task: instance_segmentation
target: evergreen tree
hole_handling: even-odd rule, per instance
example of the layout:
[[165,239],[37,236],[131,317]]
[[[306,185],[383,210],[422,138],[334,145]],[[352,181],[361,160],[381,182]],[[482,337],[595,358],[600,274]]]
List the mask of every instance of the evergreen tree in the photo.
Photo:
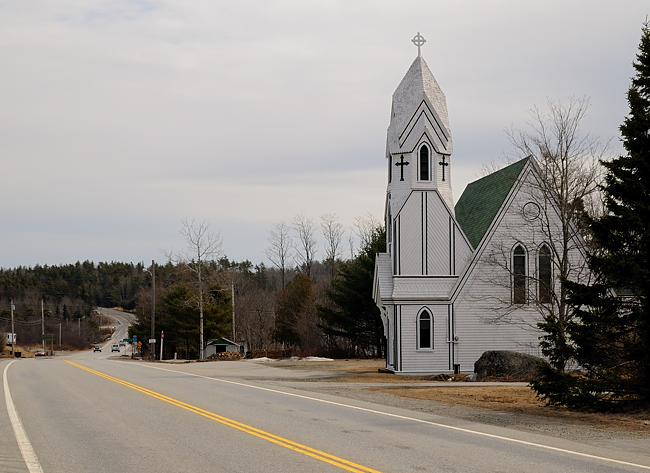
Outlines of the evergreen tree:
[[275,337],[278,341],[303,348],[312,348],[304,346],[303,340],[305,334],[301,332],[305,325],[303,322],[308,316],[309,311],[313,309],[313,292],[312,283],[309,277],[305,274],[300,273],[296,278],[277,294],[275,333]]
[[534,389],[551,403],[607,409],[629,405],[649,407],[650,403],[650,309],[648,295],[650,283],[650,22],[643,25],[639,52],[634,66],[636,73],[627,95],[630,113],[620,128],[627,155],[602,163],[607,169],[603,188],[606,210],[605,216],[597,219],[587,219],[596,250],[589,253],[588,262],[596,282],[589,286],[564,281],[569,293],[569,301],[574,308],[576,317],[568,329],[573,342],[575,358],[584,371],[583,376],[575,377],[558,373]]
[[[176,351],[189,358],[200,355],[199,319],[198,294],[182,281],[169,289],[162,298],[162,305],[156,327],[165,333],[165,347],[168,352]],[[232,308],[230,294],[217,285],[211,285],[203,296],[207,296],[204,302],[204,327],[206,340],[219,338],[227,334],[230,326]],[[149,318],[143,318],[130,329],[129,333],[143,340],[148,339],[150,332],[150,322]]]
[[376,228],[368,242],[361,250],[358,256],[349,262],[342,262],[337,276],[332,282],[332,289],[326,292],[327,298],[333,303],[333,307],[317,306],[317,310],[322,323],[321,328],[326,335],[346,339],[349,343],[349,355],[367,354],[371,353],[375,356],[382,357],[384,342],[383,326],[378,308],[374,302],[372,293],[376,253],[385,251],[385,230],[381,228]]

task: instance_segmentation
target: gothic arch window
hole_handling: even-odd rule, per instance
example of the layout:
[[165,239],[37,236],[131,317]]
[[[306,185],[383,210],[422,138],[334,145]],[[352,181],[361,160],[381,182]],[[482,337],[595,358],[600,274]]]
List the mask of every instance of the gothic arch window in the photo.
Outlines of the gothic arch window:
[[547,244],[543,244],[540,248],[538,254],[538,301],[541,303],[550,303],[552,299],[552,262],[551,251]]
[[433,318],[430,312],[426,308],[418,314],[417,321],[417,333],[418,337],[417,344],[417,349],[433,349],[433,330],[434,332]]
[[429,149],[427,145],[422,145],[419,152],[419,180],[424,181],[430,181],[430,162]]
[[514,248],[512,256],[512,299],[514,304],[524,304],[527,302],[526,293],[526,251],[522,245],[518,244]]

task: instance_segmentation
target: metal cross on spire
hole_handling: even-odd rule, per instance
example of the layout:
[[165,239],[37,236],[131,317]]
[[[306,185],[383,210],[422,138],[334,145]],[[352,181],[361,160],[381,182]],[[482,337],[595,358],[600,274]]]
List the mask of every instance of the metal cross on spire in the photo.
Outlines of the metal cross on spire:
[[442,155],[442,161],[438,163],[441,167],[442,165],[442,181],[445,181],[445,167],[450,165],[449,164],[448,162],[445,162],[446,155]]
[[426,41],[426,39],[418,32],[416,36],[410,41],[417,46],[418,50],[418,57],[421,56],[421,47]]
[[400,181],[404,181],[404,166],[408,166],[410,162],[404,161],[404,157],[402,154],[400,157],[400,162],[395,163],[395,165],[400,167],[401,174]]

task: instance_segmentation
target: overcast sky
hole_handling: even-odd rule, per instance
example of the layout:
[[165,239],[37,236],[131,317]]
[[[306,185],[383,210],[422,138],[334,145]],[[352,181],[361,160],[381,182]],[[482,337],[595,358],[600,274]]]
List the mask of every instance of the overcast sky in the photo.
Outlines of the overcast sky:
[[605,139],[613,137],[612,152],[621,152],[618,127],[628,112],[625,95],[633,72],[631,64],[637,54],[642,24],[650,10],[648,0],[602,1],[545,0],[541,2],[446,0],[396,0],[256,1],[0,0],[0,267],[64,264],[79,261],[166,261],[160,250],[179,250],[186,245],[179,231],[184,217],[208,222],[212,231],[221,233],[224,253],[232,260],[265,261],[268,233],[275,223],[303,214],[318,223],[320,214],[336,213],[346,227],[369,212],[382,219],[386,180],[385,145],[392,94],[418,52],[410,41],[418,31],[428,40],[421,51],[447,98],[454,145],[452,180],[455,201],[483,167],[511,150],[504,129],[525,126],[529,108],[546,105],[546,97],[565,101],[572,96],[589,96],[591,103],[582,131]]

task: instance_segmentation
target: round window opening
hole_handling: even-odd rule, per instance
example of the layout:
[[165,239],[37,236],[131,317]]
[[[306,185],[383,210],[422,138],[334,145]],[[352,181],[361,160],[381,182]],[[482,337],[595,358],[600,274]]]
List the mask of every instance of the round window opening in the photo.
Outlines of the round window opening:
[[526,219],[530,221],[536,220],[540,215],[541,210],[538,204],[534,202],[527,202],[523,207],[523,214]]

